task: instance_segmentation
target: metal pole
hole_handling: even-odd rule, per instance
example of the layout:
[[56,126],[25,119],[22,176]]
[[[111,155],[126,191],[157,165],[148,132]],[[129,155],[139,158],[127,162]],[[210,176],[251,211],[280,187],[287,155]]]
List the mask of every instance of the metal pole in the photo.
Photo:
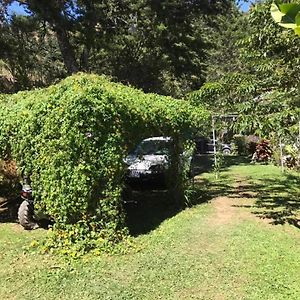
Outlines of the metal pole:
[[284,172],[283,156],[283,147],[282,142],[280,137],[279,141],[280,145],[279,143],[280,149],[280,155],[281,167],[281,171]]
[[213,140],[214,156],[214,163],[216,167],[217,164],[216,149],[216,141],[215,126],[215,120],[213,115],[212,118],[212,122],[213,136]]
[[297,146],[298,152],[298,159],[296,160],[299,160],[295,163],[299,164],[300,158],[300,119],[299,122],[299,133]]

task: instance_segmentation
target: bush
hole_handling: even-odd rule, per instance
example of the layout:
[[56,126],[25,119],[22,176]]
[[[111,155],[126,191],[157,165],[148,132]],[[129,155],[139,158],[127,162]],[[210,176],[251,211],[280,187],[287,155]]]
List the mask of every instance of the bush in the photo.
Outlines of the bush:
[[234,148],[237,149],[237,153],[240,155],[253,155],[254,151],[255,153],[257,142],[258,144],[259,139],[258,137],[250,135],[249,136],[241,135],[234,135],[233,140]]
[[241,135],[234,135],[233,140],[234,149],[236,149],[237,153],[237,154],[242,155],[246,155],[248,154],[247,149],[246,141],[245,136]]
[[19,198],[20,186],[19,181],[20,179],[18,175],[16,166],[14,161],[8,159],[6,160],[0,160],[0,220],[15,220],[17,216],[17,211],[19,204]]
[[122,205],[120,198],[124,175],[124,165],[122,160],[130,146],[145,137],[156,135],[172,136],[177,141],[183,134],[193,128],[201,128],[208,117],[208,113],[203,109],[192,106],[186,102],[153,94],[146,94],[138,90],[108,81],[105,77],[93,75],[77,74],[64,80],[60,83],[51,87],[0,98],[0,153],[2,157],[11,155],[17,163],[21,172],[30,173],[36,205],[55,219],[54,234],[51,245],[66,248],[70,245],[76,244],[85,250],[98,247],[103,241],[118,242],[127,233]]
[[271,159],[273,152],[270,145],[269,141],[265,140],[261,140],[256,146],[256,150],[254,155],[254,159],[259,162],[267,162]]

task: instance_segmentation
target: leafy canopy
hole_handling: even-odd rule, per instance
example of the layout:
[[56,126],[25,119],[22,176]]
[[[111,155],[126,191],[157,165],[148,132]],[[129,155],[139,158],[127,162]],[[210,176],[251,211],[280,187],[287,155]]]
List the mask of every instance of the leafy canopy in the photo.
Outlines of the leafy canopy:
[[240,116],[234,126],[237,133],[255,134],[268,138],[273,137],[278,140],[278,135],[282,138],[295,141],[298,134],[299,106],[299,73],[300,59],[299,38],[291,31],[283,31],[274,21],[270,13],[272,2],[268,0],[254,6],[246,16],[241,16],[249,26],[240,27],[238,32],[239,60],[240,70],[225,73],[222,77],[215,81],[205,83],[200,90],[190,94],[189,98],[195,103],[205,104],[216,113],[236,113]]

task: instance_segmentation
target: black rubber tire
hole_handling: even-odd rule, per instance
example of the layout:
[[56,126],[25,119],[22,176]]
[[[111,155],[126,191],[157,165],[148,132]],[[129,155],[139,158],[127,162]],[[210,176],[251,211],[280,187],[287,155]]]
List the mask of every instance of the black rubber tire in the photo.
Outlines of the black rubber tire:
[[37,229],[39,226],[35,220],[34,217],[34,209],[33,204],[29,202],[26,200],[24,200],[19,207],[18,212],[18,218],[20,225],[24,227],[24,229],[29,230]]
[[222,150],[224,156],[225,155],[230,155],[231,154],[231,150],[229,148],[225,148]]
[[136,202],[133,199],[133,192],[131,187],[127,186],[126,185],[123,189],[122,194],[122,200],[124,204]]

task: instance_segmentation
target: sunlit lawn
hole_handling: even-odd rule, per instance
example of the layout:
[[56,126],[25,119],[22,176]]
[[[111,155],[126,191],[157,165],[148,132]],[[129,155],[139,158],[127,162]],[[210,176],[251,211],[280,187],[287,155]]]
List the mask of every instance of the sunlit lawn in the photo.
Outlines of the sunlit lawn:
[[[175,214],[164,214],[169,218],[152,223],[149,218],[155,217],[149,213],[144,216],[144,222],[152,224],[148,231],[144,230],[144,234],[136,237],[134,242],[140,250],[126,255],[112,256],[105,255],[97,257],[87,256],[75,261],[70,261],[48,255],[42,255],[26,249],[32,240],[38,240],[47,234],[42,230],[30,232],[23,231],[17,224],[8,223],[0,225],[0,299],[161,299],[300,299],[300,231],[296,226],[299,207],[299,177],[294,174],[282,175],[277,167],[272,166],[240,164],[228,167],[221,173],[221,177],[217,182],[212,174],[206,173],[195,179],[196,183],[203,191],[201,199],[203,203]],[[216,213],[213,198],[220,196],[231,197],[239,188],[237,182],[242,185],[245,193],[253,192],[255,197],[242,202],[236,210],[246,217],[223,223],[216,222]]]

